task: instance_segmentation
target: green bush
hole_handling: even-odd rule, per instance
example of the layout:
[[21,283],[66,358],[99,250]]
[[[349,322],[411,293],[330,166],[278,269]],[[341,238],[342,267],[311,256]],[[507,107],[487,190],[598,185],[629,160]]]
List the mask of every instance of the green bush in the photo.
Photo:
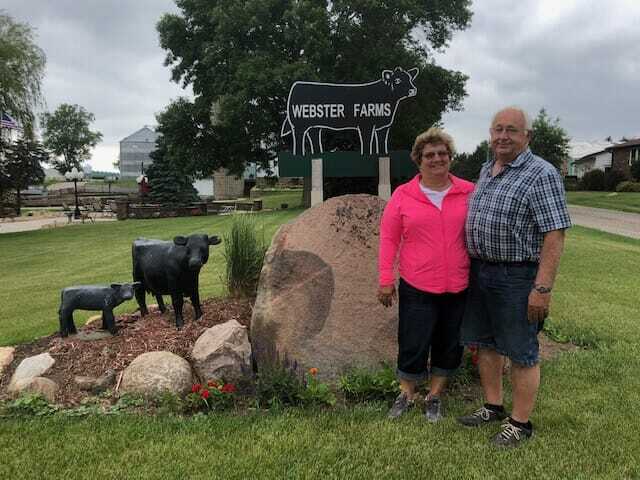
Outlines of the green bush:
[[16,399],[4,404],[0,410],[0,416],[45,416],[54,414],[59,409],[55,406],[49,404],[45,398],[38,394],[24,394]]
[[301,393],[301,399],[303,403],[308,406],[313,406],[324,405],[333,406],[336,402],[336,398],[333,392],[330,388],[328,384],[319,381],[317,377],[318,372],[318,368],[311,368],[305,377],[305,385]]
[[619,183],[616,187],[616,192],[640,192],[640,182],[626,181],[624,181]]
[[605,187],[605,175],[603,171],[598,169],[594,169],[584,174],[579,183],[580,190],[595,191],[603,191]]
[[255,221],[250,215],[235,215],[229,233],[224,235],[224,255],[226,262],[226,278],[228,290],[232,296],[251,296],[255,295],[259,278],[267,247],[264,236],[264,231],[258,232]]
[[393,398],[399,393],[399,383],[396,376],[395,370],[389,365],[385,364],[381,369],[375,371],[364,369],[356,369],[340,377],[340,389],[347,400],[359,402],[378,400],[388,400]]
[[615,191],[618,184],[626,180],[628,180],[628,176],[624,173],[618,170],[614,170],[612,169],[605,173],[604,180],[604,189],[607,191]]
[[630,173],[632,177],[635,181],[640,182],[640,160],[636,160],[631,164],[630,169]]
[[563,180],[564,181],[564,185],[565,191],[575,191],[579,190],[579,184],[578,180],[576,176],[565,176]]
[[302,377],[299,373],[297,363],[289,361],[286,356],[282,359],[275,353],[270,360],[262,363],[259,367],[256,377],[256,400],[259,406],[264,407],[297,406],[302,404],[303,391],[305,387]]

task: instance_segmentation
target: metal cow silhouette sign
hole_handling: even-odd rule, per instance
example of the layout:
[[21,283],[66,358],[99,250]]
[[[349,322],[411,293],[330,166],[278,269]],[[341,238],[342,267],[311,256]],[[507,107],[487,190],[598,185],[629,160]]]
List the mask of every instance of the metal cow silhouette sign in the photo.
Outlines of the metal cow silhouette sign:
[[292,150],[294,155],[323,153],[322,134],[323,129],[336,130],[356,130],[360,140],[360,154],[388,154],[389,133],[400,101],[416,95],[418,91],[413,82],[418,74],[418,68],[405,70],[398,66],[394,70],[383,70],[379,80],[362,84],[340,84],[296,81],[292,86],[289,93],[287,105],[287,114],[281,130],[282,138],[290,134],[293,138]]

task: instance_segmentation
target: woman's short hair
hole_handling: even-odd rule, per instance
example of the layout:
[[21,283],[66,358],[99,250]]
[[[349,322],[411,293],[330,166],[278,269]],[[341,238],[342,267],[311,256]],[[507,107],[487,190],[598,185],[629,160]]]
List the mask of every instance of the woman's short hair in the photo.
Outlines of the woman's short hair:
[[419,167],[421,163],[421,156],[425,145],[430,144],[444,144],[447,148],[451,158],[455,153],[455,145],[452,136],[446,133],[442,129],[435,127],[431,127],[426,131],[418,135],[415,140],[411,153],[411,160]]

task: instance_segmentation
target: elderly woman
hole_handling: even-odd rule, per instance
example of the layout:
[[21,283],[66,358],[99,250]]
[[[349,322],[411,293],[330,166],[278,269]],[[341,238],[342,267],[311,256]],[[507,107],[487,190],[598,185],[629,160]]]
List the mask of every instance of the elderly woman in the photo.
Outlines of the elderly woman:
[[452,137],[438,128],[431,128],[416,138],[410,157],[419,168],[419,174],[395,190],[385,209],[381,223],[379,258],[379,301],[386,307],[390,307],[396,297],[394,267],[396,256],[399,260],[399,312],[397,373],[402,391],[389,411],[389,417],[398,418],[413,405],[416,394],[416,383],[427,378],[427,360],[430,354],[431,385],[425,403],[425,416],[431,423],[442,419],[443,411],[440,398],[448,379],[459,366],[462,354],[459,338],[466,289],[468,284],[469,262],[464,240],[464,227],[469,196],[473,189],[473,184],[449,174],[451,158],[455,151]]

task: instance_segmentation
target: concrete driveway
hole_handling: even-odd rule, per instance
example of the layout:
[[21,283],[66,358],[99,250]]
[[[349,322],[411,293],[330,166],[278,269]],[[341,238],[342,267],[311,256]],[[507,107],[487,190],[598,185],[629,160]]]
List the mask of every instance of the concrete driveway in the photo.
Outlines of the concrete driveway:
[[569,211],[571,218],[573,224],[583,226],[633,238],[640,239],[640,214],[631,213],[588,207],[569,205]]

